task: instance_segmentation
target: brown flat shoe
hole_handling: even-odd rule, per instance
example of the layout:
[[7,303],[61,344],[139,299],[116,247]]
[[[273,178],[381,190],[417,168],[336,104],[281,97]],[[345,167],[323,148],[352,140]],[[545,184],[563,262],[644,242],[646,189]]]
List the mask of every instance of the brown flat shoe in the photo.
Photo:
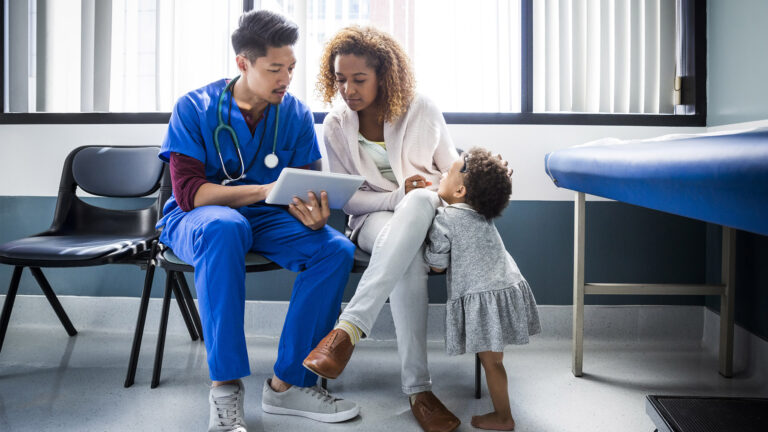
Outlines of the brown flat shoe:
[[461,423],[459,419],[445,407],[439,399],[431,392],[431,391],[421,392],[416,394],[411,403],[411,409],[419,424],[425,432],[450,432],[455,430]]
[[320,342],[309,354],[303,362],[303,366],[319,376],[328,379],[335,379],[341,374],[348,362],[354,349],[349,336],[344,330],[338,329],[334,329],[324,338]]

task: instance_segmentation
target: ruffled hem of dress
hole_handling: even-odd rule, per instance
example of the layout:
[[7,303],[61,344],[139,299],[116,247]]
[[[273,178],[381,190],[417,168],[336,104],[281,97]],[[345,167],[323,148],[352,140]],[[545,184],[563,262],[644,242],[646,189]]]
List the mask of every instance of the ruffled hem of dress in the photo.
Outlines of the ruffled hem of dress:
[[507,288],[497,290],[466,294],[459,298],[451,300],[446,304],[446,350],[449,355],[456,355],[468,352],[474,353],[486,351],[502,352],[506,345],[520,345],[529,343],[529,336],[540,333],[541,329],[536,302],[527,280],[523,280]]

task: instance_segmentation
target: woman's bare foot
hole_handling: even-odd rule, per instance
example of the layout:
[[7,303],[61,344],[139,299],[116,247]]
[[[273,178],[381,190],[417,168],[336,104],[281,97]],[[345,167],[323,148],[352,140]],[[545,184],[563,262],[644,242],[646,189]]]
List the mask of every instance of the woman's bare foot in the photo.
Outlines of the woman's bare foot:
[[490,430],[510,431],[514,430],[515,424],[514,420],[511,415],[502,415],[494,411],[480,416],[473,416],[470,424],[476,428]]

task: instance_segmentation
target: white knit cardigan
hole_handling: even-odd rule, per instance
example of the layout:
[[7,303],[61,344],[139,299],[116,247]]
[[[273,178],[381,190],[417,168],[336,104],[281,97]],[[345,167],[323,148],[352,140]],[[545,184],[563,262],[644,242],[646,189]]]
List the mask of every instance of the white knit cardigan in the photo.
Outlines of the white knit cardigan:
[[392,123],[385,122],[383,132],[390,164],[398,184],[393,183],[383,177],[373,161],[358,143],[359,122],[357,113],[344,104],[335,108],[324,118],[323,133],[331,171],[364,176],[366,180],[343,209],[350,217],[349,224],[353,241],[368,214],[377,211],[394,211],[395,207],[404,196],[404,179],[419,173],[432,183],[429,189],[436,189],[443,173],[448,171],[458,156],[442,114],[433,102],[421,95],[416,95],[408,110]]

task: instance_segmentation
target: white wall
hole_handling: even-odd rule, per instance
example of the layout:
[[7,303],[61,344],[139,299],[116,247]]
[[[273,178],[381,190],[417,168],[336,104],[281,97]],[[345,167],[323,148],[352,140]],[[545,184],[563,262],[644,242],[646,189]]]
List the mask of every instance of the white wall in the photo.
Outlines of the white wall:
[[708,0],[707,21],[708,45],[707,60],[708,70],[707,101],[708,107],[707,124],[713,126],[764,119],[768,118],[768,85],[765,80],[768,75],[768,49],[766,45],[768,38],[768,0],[740,0],[736,1],[716,0]]
[[[708,0],[708,125],[717,127],[703,128],[526,125],[448,125],[457,146],[467,149],[475,145],[484,146],[502,154],[515,170],[513,200],[572,200],[572,192],[555,188],[544,172],[543,158],[547,152],[605,137],[630,138],[652,137],[672,133],[693,133],[734,128],[742,125],[725,126],[730,123],[768,118],[767,86],[764,78],[768,73],[768,62],[764,53],[768,26],[763,25],[768,15],[768,3],[764,0],[741,0],[737,2],[721,0]],[[166,128],[163,124],[143,125],[0,125],[0,196],[56,196],[62,163],[68,152],[78,146],[88,144],[134,145],[160,144]],[[751,126],[768,126],[767,121],[744,125]]]
[[[141,125],[0,125],[0,196],[56,196],[63,162],[70,150],[82,145],[160,145],[168,125],[160,124]],[[704,127],[573,126],[549,125],[448,125],[457,146],[466,149],[479,145],[501,154],[515,170],[513,178],[513,200],[573,200],[572,191],[557,189],[545,173],[544,166],[544,155],[548,152],[606,137],[615,137],[624,139],[652,137],[672,133],[697,133],[706,131]],[[322,132],[322,125],[317,125],[318,133]]]

